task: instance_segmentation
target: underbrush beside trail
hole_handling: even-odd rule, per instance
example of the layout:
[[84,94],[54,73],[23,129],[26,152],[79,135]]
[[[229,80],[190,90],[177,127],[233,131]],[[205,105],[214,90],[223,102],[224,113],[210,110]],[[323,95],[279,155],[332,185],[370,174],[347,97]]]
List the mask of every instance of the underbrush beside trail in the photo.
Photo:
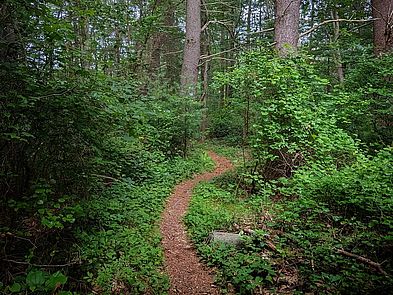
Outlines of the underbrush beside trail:
[[[259,183],[261,188],[258,193],[250,194],[239,186],[239,179],[247,177],[247,169],[242,167],[209,183],[200,184],[195,190],[186,220],[189,232],[201,256],[209,265],[217,267],[218,271],[217,281],[223,288],[234,291],[238,294],[264,294],[264,292],[277,292],[339,294],[389,294],[393,288],[392,241],[392,183],[391,170],[393,172],[392,151],[386,148],[373,158],[365,158],[341,170],[318,175],[305,171],[300,171],[291,179],[284,178],[274,181]],[[244,241],[241,247],[209,242],[209,234],[214,230],[220,230],[242,234]]]
[[[16,89],[12,88],[1,94],[0,139],[0,293],[11,294],[74,294],[124,292],[135,294],[147,292],[163,293],[167,284],[164,275],[160,273],[161,255],[158,245],[159,237],[155,226],[162,208],[163,201],[177,181],[205,168],[205,163],[211,163],[207,155],[200,150],[190,155],[191,143],[199,137],[199,103],[176,94],[178,90],[166,84],[150,85],[147,92],[143,90],[145,85],[143,81],[125,76],[113,76],[87,69],[71,68],[66,71],[60,67],[44,77],[38,70],[38,76],[23,65],[10,72],[23,82],[24,87]],[[186,161],[180,156],[190,156]]]
[[169,195],[174,185],[181,180],[190,177],[194,174],[213,167],[213,163],[206,153],[199,150],[186,159],[178,157],[155,166],[156,172],[155,177],[137,186],[124,179],[114,184],[97,197],[85,202],[84,206],[89,213],[88,217],[78,230],[77,236],[78,240],[76,248],[80,254],[84,279],[90,283],[94,291],[106,293],[129,294],[164,294],[169,287],[167,275],[162,271],[163,255],[160,245],[160,236],[158,224],[165,200]]
[[[391,108],[383,102],[391,100],[391,84],[387,83],[383,73],[392,72],[391,63],[381,60],[374,60],[378,67],[365,68],[357,73],[365,80],[349,80],[335,89],[330,82],[322,77],[310,57],[300,54],[283,59],[270,52],[256,50],[245,54],[233,71],[217,75],[215,82],[217,87],[230,86],[232,90],[226,106],[244,122],[243,134],[237,128],[226,128],[219,138],[233,144],[233,137],[243,135],[242,145],[251,151],[243,156],[242,167],[195,192],[190,211],[186,219],[190,233],[204,259],[219,268],[218,282],[240,294],[292,293],[335,294],[390,294],[393,287],[393,193],[392,189],[393,153],[390,135],[392,128],[381,128],[381,121],[391,119]],[[243,246],[237,249],[226,245],[208,245],[206,240],[212,229],[247,233]],[[214,132],[234,121],[231,116],[224,125],[221,121],[211,128],[211,136],[219,136]],[[214,205],[204,208],[203,202]]]

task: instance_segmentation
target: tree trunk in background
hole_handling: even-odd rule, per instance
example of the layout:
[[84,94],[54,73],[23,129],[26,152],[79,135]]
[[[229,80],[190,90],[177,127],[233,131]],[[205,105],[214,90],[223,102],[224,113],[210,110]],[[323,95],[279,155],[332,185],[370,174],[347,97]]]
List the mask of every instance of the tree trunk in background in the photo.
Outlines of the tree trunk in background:
[[0,87],[0,95],[12,89],[14,90],[22,88],[21,82],[17,77],[17,73],[16,69],[20,63],[24,60],[24,49],[22,43],[20,31],[24,29],[17,26],[24,24],[14,17],[13,9],[15,9],[9,1],[3,1],[5,2],[0,4],[0,66],[1,64],[0,75],[1,80]]
[[161,65],[161,53],[163,42],[163,34],[165,33],[159,32],[158,32],[154,34],[154,35],[151,42],[151,48],[149,64],[149,70],[151,74],[155,77],[156,77],[158,71]]
[[201,24],[201,15],[200,0],[187,0],[186,32],[186,37],[184,47],[183,59],[183,63],[181,73],[181,93],[195,97],[196,93],[196,88],[198,80],[198,65],[200,57],[200,46]]
[[373,0],[372,2],[373,18],[378,18],[374,22],[374,29],[373,33],[374,41],[374,55],[379,56],[392,50],[393,48],[393,0]]
[[252,0],[250,0],[248,1],[247,20],[247,45],[250,49],[251,48],[251,44],[250,40],[251,34],[251,23],[252,5]]
[[[201,72],[202,88],[203,86],[202,93],[200,99],[202,110],[202,114],[200,128],[202,141],[204,141],[208,124],[207,109],[207,103],[209,88],[209,63],[211,62],[207,58],[201,66]],[[202,32],[201,39],[201,50],[203,56],[210,56],[210,43],[208,29],[207,29]],[[207,10],[202,13],[203,24],[205,25],[209,21],[208,16],[208,12]]]
[[275,47],[278,52],[279,56],[285,56],[292,52],[296,51],[299,37],[299,29],[300,7],[300,0],[275,0],[275,34],[274,39],[275,43]]
[[1,64],[17,60],[18,56],[19,48],[15,30],[14,20],[9,10],[10,9],[7,2],[0,4],[0,23],[1,27],[0,34],[0,60]]
[[181,44],[182,39],[175,12],[176,9],[174,1],[170,1],[170,3],[166,12],[165,25],[168,29],[168,31],[165,35],[163,45],[162,63],[165,64],[165,78],[171,83],[178,83],[179,81],[181,70],[181,65],[182,61],[178,58],[179,54],[182,48]]
[[[338,39],[340,34],[340,26],[338,21],[333,23],[334,30],[333,41],[333,46],[335,47],[333,51],[333,57],[336,68],[336,72],[339,83],[342,84],[344,81],[344,71],[342,62],[342,58],[340,50],[340,47],[338,43]],[[332,19],[339,19],[339,18],[337,10],[335,10],[331,12]]]
[[[149,41],[150,45],[149,44],[150,50],[149,48],[150,53],[149,62],[149,70],[150,74],[156,77],[158,71],[161,65],[161,55],[164,39],[165,41],[165,33],[160,29],[154,33]],[[167,14],[168,9],[167,5],[167,1],[156,0],[154,6],[161,10],[160,17],[162,22],[161,26],[164,25]]]

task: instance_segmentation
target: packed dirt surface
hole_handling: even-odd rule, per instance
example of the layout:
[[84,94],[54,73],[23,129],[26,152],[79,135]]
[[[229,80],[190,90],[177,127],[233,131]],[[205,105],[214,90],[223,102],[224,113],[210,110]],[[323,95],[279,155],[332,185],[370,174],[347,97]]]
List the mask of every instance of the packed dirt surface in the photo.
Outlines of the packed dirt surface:
[[232,168],[231,162],[227,159],[218,155],[213,152],[208,152],[210,157],[214,160],[216,167],[214,171],[196,175],[193,179],[185,181],[177,185],[172,194],[167,201],[165,209],[163,213],[160,228],[163,239],[162,241],[165,257],[165,269],[170,278],[170,288],[169,295],[178,294],[185,294],[189,295],[198,294],[219,294],[219,290],[214,285],[213,273],[199,261],[194,248],[187,236],[186,230],[182,220],[188,208],[193,188],[201,181],[207,181],[226,172]]

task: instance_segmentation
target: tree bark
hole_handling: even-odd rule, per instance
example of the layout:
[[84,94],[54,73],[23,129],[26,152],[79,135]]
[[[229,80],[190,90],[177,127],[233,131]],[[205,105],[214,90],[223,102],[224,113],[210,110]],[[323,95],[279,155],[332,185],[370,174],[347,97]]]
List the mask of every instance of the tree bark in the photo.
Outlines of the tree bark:
[[200,46],[201,24],[201,0],[187,0],[186,30],[186,37],[184,46],[183,61],[182,69],[181,74],[181,93],[184,95],[188,95],[194,97],[196,96],[196,88],[198,80],[198,65],[200,57]]
[[[338,43],[338,41],[340,33],[340,25],[338,21],[333,23],[334,32],[333,39],[333,46],[337,47],[333,50],[333,57],[336,68],[337,77],[340,84],[344,83],[344,70],[342,62],[342,58],[340,50]],[[331,13],[332,19],[339,19],[337,10],[335,10]]]
[[280,56],[286,56],[290,53],[296,51],[299,37],[299,29],[300,7],[301,0],[275,0],[275,34],[274,39],[275,43],[275,47],[277,51]]
[[374,38],[374,55],[378,56],[393,50],[393,0],[373,0],[372,3],[373,18],[378,19],[374,21],[373,40]]
[[0,60],[1,64],[8,62],[8,63],[17,61],[21,51],[21,47],[19,41],[17,37],[16,26],[16,21],[13,17],[11,11],[10,13],[11,8],[9,3],[5,2],[0,4],[0,23],[1,27],[0,34]]

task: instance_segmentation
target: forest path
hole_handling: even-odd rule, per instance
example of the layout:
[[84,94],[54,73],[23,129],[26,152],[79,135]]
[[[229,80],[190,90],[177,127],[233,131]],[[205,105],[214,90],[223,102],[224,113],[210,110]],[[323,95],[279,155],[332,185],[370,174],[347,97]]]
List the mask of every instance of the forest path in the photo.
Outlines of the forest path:
[[185,226],[182,220],[188,208],[192,193],[193,188],[201,181],[207,181],[226,172],[232,168],[231,161],[210,151],[208,153],[217,166],[213,172],[207,172],[200,174],[189,180],[184,181],[176,186],[173,192],[167,201],[160,226],[160,230],[163,238],[162,243],[164,249],[165,261],[165,269],[170,279],[170,288],[169,295],[180,294],[185,294],[189,295],[200,294],[219,294],[219,290],[213,285],[214,282],[212,272],[200,262],[194,248],[187,235]]

